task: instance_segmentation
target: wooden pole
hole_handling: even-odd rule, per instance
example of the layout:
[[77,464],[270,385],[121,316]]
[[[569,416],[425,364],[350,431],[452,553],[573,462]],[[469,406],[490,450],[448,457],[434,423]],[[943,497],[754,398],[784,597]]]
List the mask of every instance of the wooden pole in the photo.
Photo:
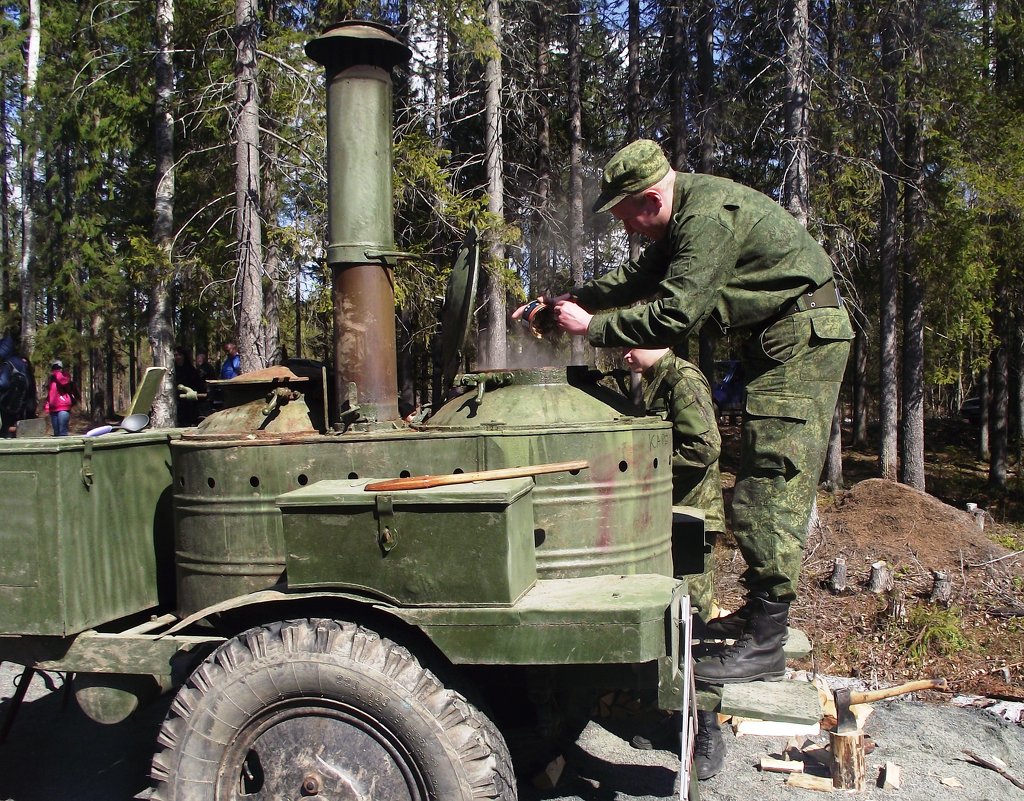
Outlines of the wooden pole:
[[436,475],[426,475],[384,480],[367,484],[364,489],[368,491],[391,491],[419,489],[481,481],[526,477],[542,474],[583,470],[589,468],[589,463],[584,460],[573,461],[471,472]]

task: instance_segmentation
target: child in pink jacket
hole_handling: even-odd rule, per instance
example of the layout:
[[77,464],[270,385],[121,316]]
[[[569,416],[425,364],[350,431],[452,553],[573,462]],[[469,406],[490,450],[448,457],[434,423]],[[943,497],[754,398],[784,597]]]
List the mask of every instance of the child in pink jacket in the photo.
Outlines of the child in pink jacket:
[[48,384],[44,413],[49,413],[54,436],[67,436],[70,417],[70,409],[77,401],[77,393],[73,380],[65,371],[61,360],[54,360],[51,366],[51,374]]

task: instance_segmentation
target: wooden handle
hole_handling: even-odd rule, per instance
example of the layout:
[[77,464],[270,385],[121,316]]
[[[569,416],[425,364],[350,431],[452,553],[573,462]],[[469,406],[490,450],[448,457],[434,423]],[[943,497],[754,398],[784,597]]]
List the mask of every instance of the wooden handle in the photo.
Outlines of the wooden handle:
[[384,480],[367,484],[364,488],[367,491],[389,491],[419,489],[481,481],[525,477],[543,474],[588,469],[589,463],[584,460],[573,461],[471,472],[436,475],[426,475]]
[[850,697],[850,704],[856,704],[869,703],[915,691],[929,689],[945,689],[947,685],[945,678],[914,681],[888,688],[871,691],[851,692]]

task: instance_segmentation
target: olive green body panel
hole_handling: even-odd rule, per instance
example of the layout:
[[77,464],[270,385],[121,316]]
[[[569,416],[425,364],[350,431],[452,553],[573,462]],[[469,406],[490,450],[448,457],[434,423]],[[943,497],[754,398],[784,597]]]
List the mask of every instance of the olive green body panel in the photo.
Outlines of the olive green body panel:
[[657,419],[622,417],[594,423],[539,427],[497,426],[484,430],[383,430],[335,435],[244,436],[215,438],[187,434],[172,445],[178,610],[183,616],[225,599],[274,586],[286,577],[286,541],[277,497],[324,480],[350,480],[475,471],[586,458],[591,466],[584,471],[536,476],[532,494],[532,538],[536,548],[537,578],[578,577],[601,574],[671,574],[671,431],[668,423]]
[[287,553],[288,586],[294,588],[337,585],[356,589],[399,605],[511,605],[536,583],[531,478],[519,478],[395,492],[366,492],[367,479],[351,481],[323,481],[279,496],[276,503],[282,511]]
[[93,438],[76,437],[2,440],[0,446],[0,554],[0,633],[63,636],[170,602],[174,579],[165,582],[163,572],[170,571],[172,557],[171,479],[169,442],[178,433],[167,431],[109,435]]
[[666,576],[644,574],[540,581],[511,608],[485,607],[466,608],[396,609],[393,613],[424,631],[454,664],[520,664],[538,665],[624,663],[633,664],[648,662],[670,655],[671,638],[666,636],[674,626],[671,613],[674,593],[685,590],[685,584]]

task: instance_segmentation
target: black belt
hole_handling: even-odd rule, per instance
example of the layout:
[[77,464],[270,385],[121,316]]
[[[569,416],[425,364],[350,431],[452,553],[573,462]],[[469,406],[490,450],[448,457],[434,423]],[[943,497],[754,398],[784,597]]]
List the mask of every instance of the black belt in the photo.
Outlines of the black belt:
[[815,289],[811,289],[783,305],[778,314],[778,318],[817,308],[838,308],[842,306],[842,301],[840,297],[834,280],[829,280],[826,284]]

